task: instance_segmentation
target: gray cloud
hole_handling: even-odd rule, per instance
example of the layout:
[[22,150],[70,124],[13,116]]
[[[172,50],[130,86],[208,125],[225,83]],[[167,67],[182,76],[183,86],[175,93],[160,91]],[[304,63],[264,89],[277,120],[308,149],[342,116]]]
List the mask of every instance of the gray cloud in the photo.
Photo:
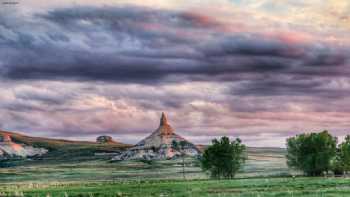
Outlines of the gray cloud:
[[0,14],[0,78],[3,83],[0,93],[0,121],[3,128],[11,130],[22,130],[47,136],[64,137],[95,136],[99,134],[129,135],[134,134],[134,142],[157,126],[160,111],[169,111],[172,122],[181,134],[188,136],[201,136],[206,139],[221,135],[235,135],[251,137],[267,134],[279,137],[295,134],[303,130],[334,129],[339,133],[344,133],[348,120],[350,109],[347,105],[350,83],[348,79],[349,71],[349,49],[345,46],[337,46],[325,43],[291,43],[272,36],[267,37],[257,32],[232,32],[222,31],[225,25],[209,17],[188,12],[163,10],[129,6],[118,7],[82,7],[55,9],[26,18],[13,13]]
[[[83,80],[113,81],[120,83],[154,83],[201,80],[223,80],[232,81],[236,77],[245,73],[288,73],[292,75],[326,75],[329,71],[328,67],[338,66],[340,68],[332,68],[332,74],[343,75],[349,72],[340,67],[345,67],[349,57],[339,49],[325,44],[308,45],[286,43],[276,38],[265,38],[253,33],[236,33],[231,35],[218,29],[219,23],[211,22],[203,22],[199,16],[187,13],[128,6],[130,7],[81,7],[53,10],[43,14],[33,16],[33,25],[42,26],[38,31],[34,29],[28,32],[26,25],[18,30],[11,26],[4,18],[0,18],[4,33],[0,41],[4,44],[0,49],[3,53],[0,72],[4,78],[14,79]],[[25,19],[14,19],[19,24],[26,24]],[[195,36],[199,33],[206,33],[207,37]],[[10,38],[5,32],[11,32],[14,38]]]

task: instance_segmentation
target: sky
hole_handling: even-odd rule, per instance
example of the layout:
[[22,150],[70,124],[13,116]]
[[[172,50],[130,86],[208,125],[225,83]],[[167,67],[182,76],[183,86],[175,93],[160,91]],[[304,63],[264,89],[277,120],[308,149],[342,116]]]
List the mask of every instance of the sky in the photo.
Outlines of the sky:
[[350,123],[350,1],[336,0],[194,0],[88,0],[81,1],[62,0],[0,0],[0,126],[2,130],[14,131],[33,136],[87,140],[93,140],[100,135],[109,135],[119,142],[136,143],[157,128],[161,112],[165,112],[176,132],[195,143],[208,144],[213,139],[221,136],[240,137],[247,146],[284,147],[286,138],[305,132],[329,131],[340,138],[349,133]]

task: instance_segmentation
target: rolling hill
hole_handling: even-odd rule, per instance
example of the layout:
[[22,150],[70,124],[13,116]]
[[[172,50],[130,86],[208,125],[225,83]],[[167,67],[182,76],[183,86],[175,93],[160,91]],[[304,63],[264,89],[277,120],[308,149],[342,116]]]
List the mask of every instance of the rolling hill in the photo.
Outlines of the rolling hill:
[[48,153],[42,156],[43,159],[48,160],[52,159],[57,160],[63,160],[67,159],[67,160],[87,158],[94,156],[98,153],[109,153],[118,152],[123,150],[131,146],[131,145],[121,143],[117,142],[109,143],[101,143],[85,141],[75,141],[59,139],[54,139],[38,137],[32,137],[13,132],[4,131],[0,131],[0,135],[4,136],[9,135],[14,143],[22,144],[38,148],[44,148],[48,150]]

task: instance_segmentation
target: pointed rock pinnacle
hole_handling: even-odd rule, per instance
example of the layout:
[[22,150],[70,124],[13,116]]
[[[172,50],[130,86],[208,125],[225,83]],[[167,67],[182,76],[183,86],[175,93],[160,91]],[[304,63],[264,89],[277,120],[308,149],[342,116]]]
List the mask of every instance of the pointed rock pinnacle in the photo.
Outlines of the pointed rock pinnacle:
[[163,111],[161,117],[160,122],[160,126],[164,125],[168,125],[167,117],[166,116],[164,112]]

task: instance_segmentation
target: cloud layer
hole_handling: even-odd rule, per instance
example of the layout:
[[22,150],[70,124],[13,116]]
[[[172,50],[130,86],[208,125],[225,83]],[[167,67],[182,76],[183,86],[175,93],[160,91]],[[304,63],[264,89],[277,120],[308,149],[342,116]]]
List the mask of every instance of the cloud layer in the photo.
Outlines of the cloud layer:
[[[248,144],[271,145],[265,143],[273,141],[279,146],[283,146],[285,137],[308,130],[329,129],[339,135],[345,135],[348,127],[350,109],[346,105],[350,88],[349,51],[348,41],[341,35],[350,30],[345,26],[335,27],[330,30],[317,28],[312,25],[306,26],[298,20],[289,18],[276,22],[275,17],[283,14],[276,11],[267,16],[265,9],[283,9],[269,6],[267,2],[257,5],[253,1],[248,4],[225,2],[216,16],[194,8],[161,6],[153,8],[137,4],[123,4],[100,6],[91,4],[59,7],[55,6],[41,10],[21,8],[19,12],[0,12],[0,56],[1,100],[0,121],[3,129],[16,130],[38,135],[76,138],[80,136],[90,139],[100,134],[109,134],[133,143],[156,127],[160,111],[167,111],[180,133],[201,143],[207,143],[213,137],[222,135],[239,136],[246,140]],[[280,4],[290,9],[310,9],[309,4]],[[235,13],[227,11],[231,5]],[[239,14],[246,14],[251,17],[244,18]],[[317,15],[317,11],[313,10],[312,14]]]

